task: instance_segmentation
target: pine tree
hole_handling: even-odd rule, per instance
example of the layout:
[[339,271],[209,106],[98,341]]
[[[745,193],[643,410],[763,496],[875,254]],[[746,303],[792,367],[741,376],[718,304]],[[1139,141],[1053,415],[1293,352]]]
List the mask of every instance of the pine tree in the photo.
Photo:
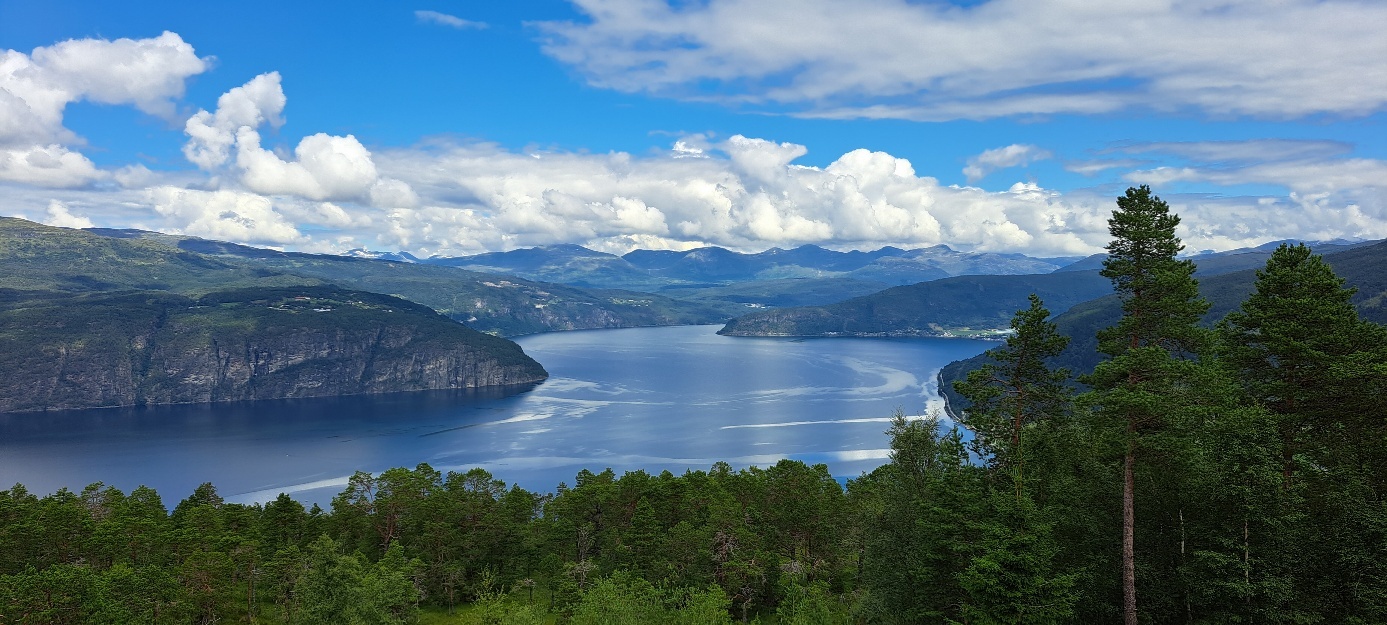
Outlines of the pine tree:
[[1294,455],[1313,439],[1322,439],[1337,415],[1342,415],[1346,402],[1352,402],[1355,394],[1343,386],[1353,382],[1336,375],[1335,365],[1341,365],[1353,354],[1364,350],[1362,340],[1373,333],[1364,326],[1350,300],[1356,290],[1344,287],[1344,282],[1321,257],[1302,244],[1292,246],[1283,244],[1274,251],[1265,268],[1257,272],[1256,291],[1220,325],[1224,356],[1237,371],[1250,398],[1277,414],[1282,437],[1283,475],[1288,486],[1294,474]]
[[1185,359],[1208,349],[1208,333],[1195,325],[1210,306],[1199,296],[1193,261],[1176,259],[1183,246],[1175,233],[1180,217],[1170,213],[1168,205],[1144,186],[1128,189],[1108,222],[1112,240],[1101,274],[1111,280],[1122,303],[1123,316],[1115,326],[1099,331],[1099,350],[1113,357],[1099,365],[1086,380],[1095,390],[1093,400],[1101,414],[1122,420],[1125,427],[1125,448],[1123,461],[1122,542],[1122,588],[1125,625],[1137,625],[1135,534],[1135,468],[1142,436],[1160,430],[1172,408],[1167,401],[1189,371]]
[[1054,324],[1048,321],[1050,314],[1037,295],[1031,293],[1029,309],[1017,311],[1011,323],[1014,333],[1008,337],[1005,347],[989,350],[986,354],[992,361],[969,373],[966,380],[955,382],[955,389],[972,403],[963,418],[964,424],[973,431],[980,450],[990,457],[991,467],[1010,473],[1014,479],[1017,500],[1021,499],[1024,486],[1024,453],[1021,434],[1027,425],[1043,418],[1060,414],[1070,401],[1070,391],[1066,385],[1069,375],[1067,370],[1050,370],[1045,361],[1060,354],[1069,342],[1069,338],[1059,334]]
[[1344,622],[1356,617],[1374,623],[1387,616],[1387,594],[1379,590],[1387,576],[1387,542],[1381,538],[1387,512],[1381,505],[1387,474],[1387,455],[1381,442],[1387,438],[1387,423],[1382,419],[1387,337],[1381,326],[1360,320],[1351,300],[1355,291],[1305,245],[1281,245],[1257,274],[1256,291],[1220,325],[1223,359],[1234,369],[1248,399],[1271,413],[1279,449],[1281,518],[1297,521],[1280,531],[1293,535],[1286,548],[1268,556],[1298,591],[1292,602],[1332,622]]
[[987,459],[992,473],[1010,474],[1012,485],[1000,488],[993,481],[983,499],[987,511],[970,525],[976,550],[957,580],[967,596],[962,609],[965,623],[1035,623],[1068,622],[1074,617],[1076,575],[1061,571],[1055,562],[1058,550],[1045,508],[1037,503],[1031,490],[1026,487],[1026,455],[1038,442],[1042,451],[1047,445],[1032,435],[1040,421],[1066,415],[1071,399],[1067,370],[1051,370],[1045,362],[1063,351],[1070,339],[1059,334],[1040,298],[1032,293],[1029,308],[1017,311],[1010,325],[1014,331],[1004,346],[988,351],[989,362],[954,384],[957,391],[972,403],[961,420],[974,434],[974,448]]

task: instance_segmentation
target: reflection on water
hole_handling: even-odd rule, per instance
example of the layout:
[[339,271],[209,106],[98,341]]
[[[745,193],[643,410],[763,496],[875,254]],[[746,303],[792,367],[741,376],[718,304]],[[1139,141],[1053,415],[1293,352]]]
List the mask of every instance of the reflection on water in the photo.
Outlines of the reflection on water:
[[982,352],[992,344],[961,339],[754,339],[721,337],[709,326],[554,333],[525,337],[518,342],[554,376],[544,383],[513,388],[11,415],[0,415],[0,489],[19,481],[39,494],[101,481],[126,491],[143,484],[157,488],[170,507],[204,481],[212,481],[230,501],[264,501],[284,490],[303,500],[326,504],[352,473],[428,463],[441,470],[487,469],[502,480],[547,492],[582,468],[679,472],[724,460],[736,466],[769,464],[786,457],[828,464],[836,476],[853,476],[885,461],[887,418],[897,407],[916,414],[939,405],[933,377],[941,365]]

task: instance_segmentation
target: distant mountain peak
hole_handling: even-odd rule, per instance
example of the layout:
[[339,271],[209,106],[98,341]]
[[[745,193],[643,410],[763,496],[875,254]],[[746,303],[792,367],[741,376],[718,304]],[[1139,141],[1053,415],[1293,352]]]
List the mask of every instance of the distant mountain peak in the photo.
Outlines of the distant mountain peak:
[[[615,255],[603,252],[596,251],[581,245],[569,243],[562,243],[536,247],[528,249],[556,252],[561,252],[596,257],[606,257]],[[516,252],[521,250],[512,250]]]
[[410,253],[405,251],[393,252],[375,251],[362,248],[354,248],[342,254],[342,256],[379,260],[414,263],[420,262],[420,259]]

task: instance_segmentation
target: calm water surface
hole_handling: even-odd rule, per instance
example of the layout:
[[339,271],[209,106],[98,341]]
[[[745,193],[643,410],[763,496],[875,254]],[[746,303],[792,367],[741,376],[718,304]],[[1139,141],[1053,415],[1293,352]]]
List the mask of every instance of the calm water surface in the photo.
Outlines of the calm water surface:
[[265,501],[285,491],[304,501],[326,504],[355,470],[376,471],[426,462],[442,471],[483,467],[506,482],[546,493],[584,468],[646,471],[704,469],[722,459],[736,467],[771,464],[784,457],[828,465],[836,476],[852,477],[878,466],[887,458],[885,429],[896,407],[914,415],[941,406],[933,378],[946,363],[978,354],[996,344],[964,339],[764,339],[718,337],[716,325],[549,333],[517,340],[552,376],[541,384],[503,390],[413,393],[382,396],[0,415],[0,490],[17,482],[40,494],[101,481],[126,491],[142,484],[155,487],[170,508],[202,482],[213,482],[228,501]]

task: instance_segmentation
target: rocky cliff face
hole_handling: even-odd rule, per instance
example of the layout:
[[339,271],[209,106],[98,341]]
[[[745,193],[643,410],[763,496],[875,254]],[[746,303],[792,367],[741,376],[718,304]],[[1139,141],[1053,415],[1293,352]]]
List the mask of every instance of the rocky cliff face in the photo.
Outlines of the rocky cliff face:
[[[177,403],[397,392],[402,391],[467,388],[533,382],[544,378],[525,364],[504,365],[478,347],[448,342],[420,341],[417,330],[411,327],[380,326],[348,331],[299,330],[265,340],[257,337],[213,337],[187,349],[181,345],[157,346],[148,353],[148,365],[137,387],[139,396],[131,399],[140,403]],[[175,324],[171,332],[191,330]]]
[[197,301],[165,294],[131,294],[31,302],[0,313],[0,370],[14,373],[0,380],[0,412],[15,411],[346,395],[522,384],[543,380],[548,374],[513,342],[475,332],[426,308],[396,298],[320,287],[214,294]]

